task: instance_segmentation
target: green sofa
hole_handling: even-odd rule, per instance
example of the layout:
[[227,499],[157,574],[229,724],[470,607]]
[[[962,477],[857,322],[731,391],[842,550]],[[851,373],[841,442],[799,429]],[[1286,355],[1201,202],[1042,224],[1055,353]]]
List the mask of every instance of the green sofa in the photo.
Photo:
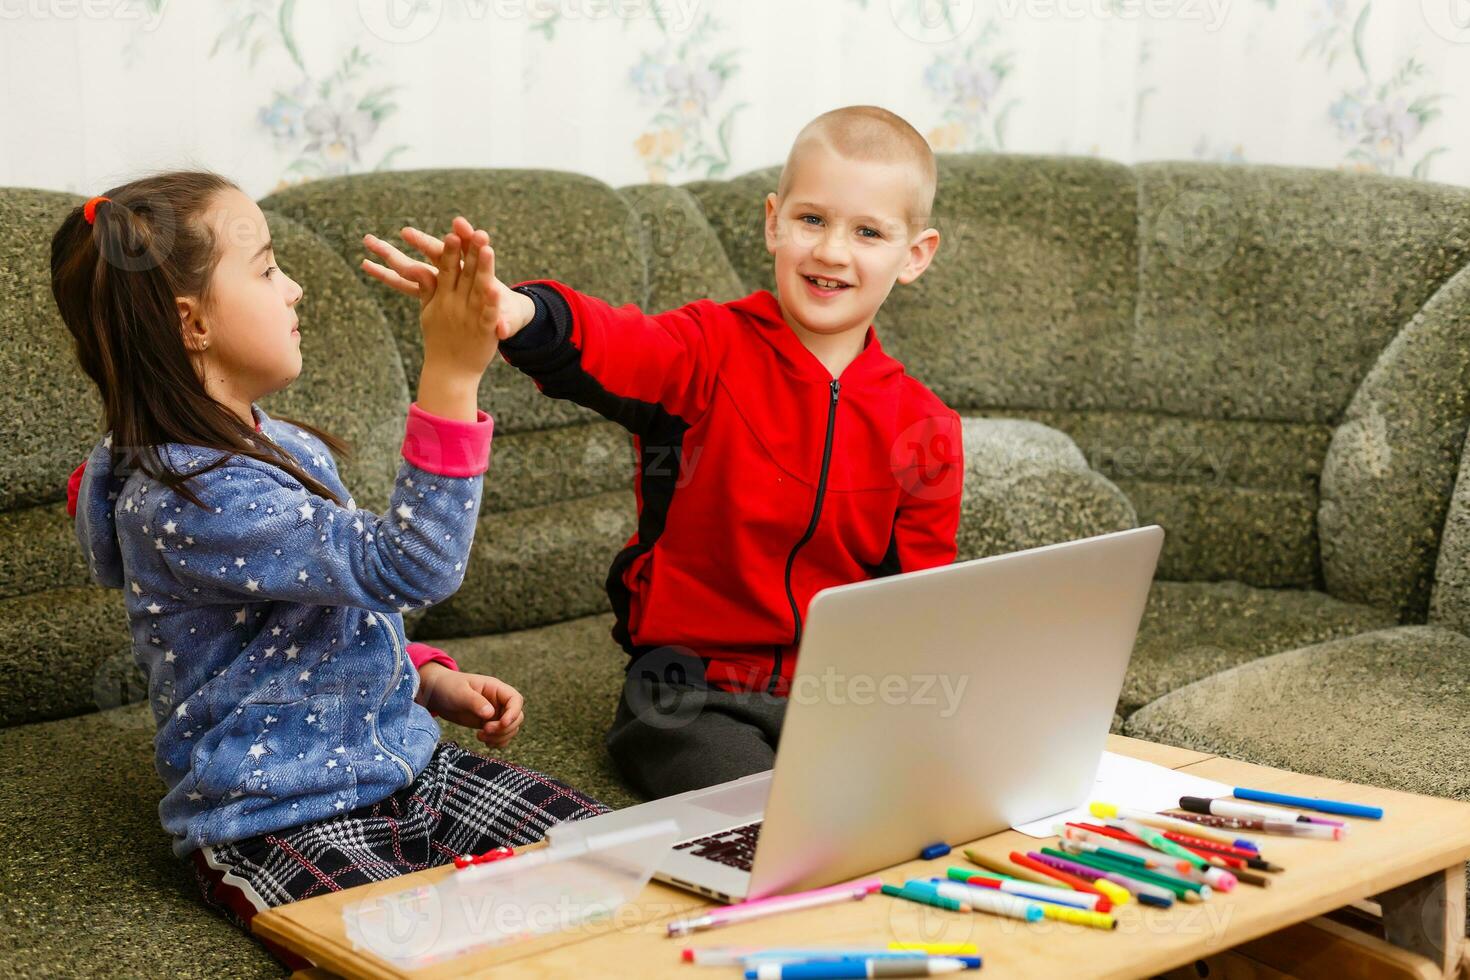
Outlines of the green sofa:
[[[1462,455],[1470,409],[1470,191],[1405,180],[1286,168],[989,155],[942,155],[935,214],[944,241],[934,266],[913,286],[896,288],[878,319],[885,346],[967,419],[962,559],[1157,522],[1169,536],[1114,725],[1120,731],[1275,765],[1470,800],[1470,459]],[[6,972],[25,974],[280,975],[266,951],[205,908],[159,826],[146,687],[130,656],[120,596],[90,585],[63,506],[65,479],[98,435],[99,410],[50,301],[46,261],[48,237],[76,196],[40,190],[0,189],[0,281],[4,286],[5,455],[0,460],[0,946]],[[385,506],[420,353],[416,304],[374,285],[357,269],[364,231],[390,237],[405,223],[442,230],[457,212],[491,229],[504,281],[551,276],[612,301],[663,310],[706,295],[724,301],[773,284],[760,219],[777,167],[726,180],[613,188],[588,177],[547,170],[450,170],[370,174],[310,183],[263,199],[282,263],[303,286],[303,377],[265,405],[272,413],[297,414],[347,437],[357,449],[341,470],[363,507]],[[527,723],[508,756],[554,773],[618,806],[635,800],[608,763],[600,740],[618,694],[624,657],[608,636],[605,566],[633,527],[629,441],[595,414],[542,397],[522,375],[497,362],[480,393],[498,428],[472,559],[459,594],[410,618],[411,636],[446,647],[465,668],[499,674],[527,695]],[[445,736],[476,747],[468,732],[445,724]]]

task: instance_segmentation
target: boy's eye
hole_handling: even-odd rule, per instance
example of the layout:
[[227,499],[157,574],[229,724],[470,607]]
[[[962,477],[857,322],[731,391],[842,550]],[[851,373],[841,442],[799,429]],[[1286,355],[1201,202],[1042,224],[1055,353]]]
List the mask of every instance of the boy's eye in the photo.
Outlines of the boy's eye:
[[278,271],[277,267],[273,266],[268,266],[264,274],[265,278],[269,279],[274,271]]
[[864,227],[859,230],[873,233],[871,237],[882,237],[880,233],[876,230],[868,227]]
[[801,215],[799,220],[806,221],[806,219],[810,218],[819,222],[821,220],[818,216],[810,214]]

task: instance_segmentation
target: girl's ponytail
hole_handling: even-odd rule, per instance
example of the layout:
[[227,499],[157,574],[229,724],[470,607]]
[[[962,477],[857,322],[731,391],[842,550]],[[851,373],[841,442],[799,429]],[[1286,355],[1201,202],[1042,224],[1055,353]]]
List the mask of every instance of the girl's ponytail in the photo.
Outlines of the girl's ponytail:
[[[281,468],[315,494],[344,504],[330,489],[308,474],[292,455],[266,439],[208,394],[185,349],[176,298],[193,296],[207,305],[211,278],[220,253],[204,216],[220,193],[237,187],[225,178],[206,171],[176,171],[147,177],[116,187],[71,210],[53,236],[51,247],[51,287],[60,315],[74,339],[77,361],[101,392],[105,431],[111,431],[114,471],[122,474],[137,467],[196,505],[203,505],[187,484],[190,477],[225,463],[231,454],[247,456]],[[175,473],[163,463],[156,447],[166,443],[181,443],[221,450],[227,455],[192,474]],[[303,422],[279,418],[320,438],[334,455],[345,455],[348,447],[336,437]]]

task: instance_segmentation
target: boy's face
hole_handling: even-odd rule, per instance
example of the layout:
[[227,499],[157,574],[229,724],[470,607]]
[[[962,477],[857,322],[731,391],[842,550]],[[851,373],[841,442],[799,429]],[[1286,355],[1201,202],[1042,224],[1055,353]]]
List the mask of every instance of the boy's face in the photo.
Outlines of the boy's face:
[[774,256],[776,281],[782,313],[795,329],[826,336],[868,326],[896,281],[905,284],[915,281],[931,261],[940,241],[936,229],[913,230],[908,220],[915,178],[910,167],[848,160],[819,145],[803,154],[784,200],[772,192],[766,199],[765,235],[768,251]]

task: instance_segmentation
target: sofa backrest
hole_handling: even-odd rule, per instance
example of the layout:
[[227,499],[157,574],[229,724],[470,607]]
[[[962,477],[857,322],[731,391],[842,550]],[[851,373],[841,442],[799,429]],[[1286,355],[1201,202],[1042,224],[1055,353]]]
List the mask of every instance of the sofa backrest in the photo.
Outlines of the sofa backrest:
[[[97,710],[147,697],[141,673],[133,663],[122,593],[93,585],[79,553],[64,502],[68,476],[90,451],[102,430],[100,398],[76,362],[71,339],[55,309],[49,286],[49,239],[67,212],[82,200],[74,195],[23,189],[0,189],[0,283],[4,286],[6,344],[0,347],[0,368],[11,381],[0,392],[7,452],[0,460],[0,726]],[[387,496],[395,470],[408,396],[399,359],[381,355],[390,348],[387,326],[375,302],[340,259],[305,227],[267,212],[280,262],[307,286],[302,305],[304,374],[291,388],[261,403],[272,414],[300,417],[346,438],[358,451],[341,464],[345,482],[365,499]]]
[[[1456,427],[1452,377],[1441,371],[1428,383],[1410,367],[1383,365],[1381,376],[1444,410],[1403,410],[1421,421],[1397,430],[1403,460],[1437,460],[1414,475],[1412,495],[1361,481],[1339,466],[1329,510],[1321,508],[1319,477],[1355,392],[1404,326],[1445,289],[1440,316],[1450,316],[1460,298],[1446,284],[1470,259],[1470,191],[1392,178],[1280,167],[1171,163],[1125,166],[1091,159],[941,154],[934,223],[943,237],[936,263],[912,286],[896,286],[879,317],[884,342],[914,374],[961,412],[1035,419],[1071,434],[1092,465],[1127,492],[1143,522],[1158,522],[1168,530],[1160,577],[1184,580],[1234,579],[1262,587],[1314,587],[1423,616],[1432,551],[1443,516],[1444,445]],[[729,180],[684,184],[699,201],[747,288],[771,288],[771,265],[762,234],[761,203],[780,175],[774,166]],[[1362,562],[1364,554],[1393,555],[1392,561]]]

